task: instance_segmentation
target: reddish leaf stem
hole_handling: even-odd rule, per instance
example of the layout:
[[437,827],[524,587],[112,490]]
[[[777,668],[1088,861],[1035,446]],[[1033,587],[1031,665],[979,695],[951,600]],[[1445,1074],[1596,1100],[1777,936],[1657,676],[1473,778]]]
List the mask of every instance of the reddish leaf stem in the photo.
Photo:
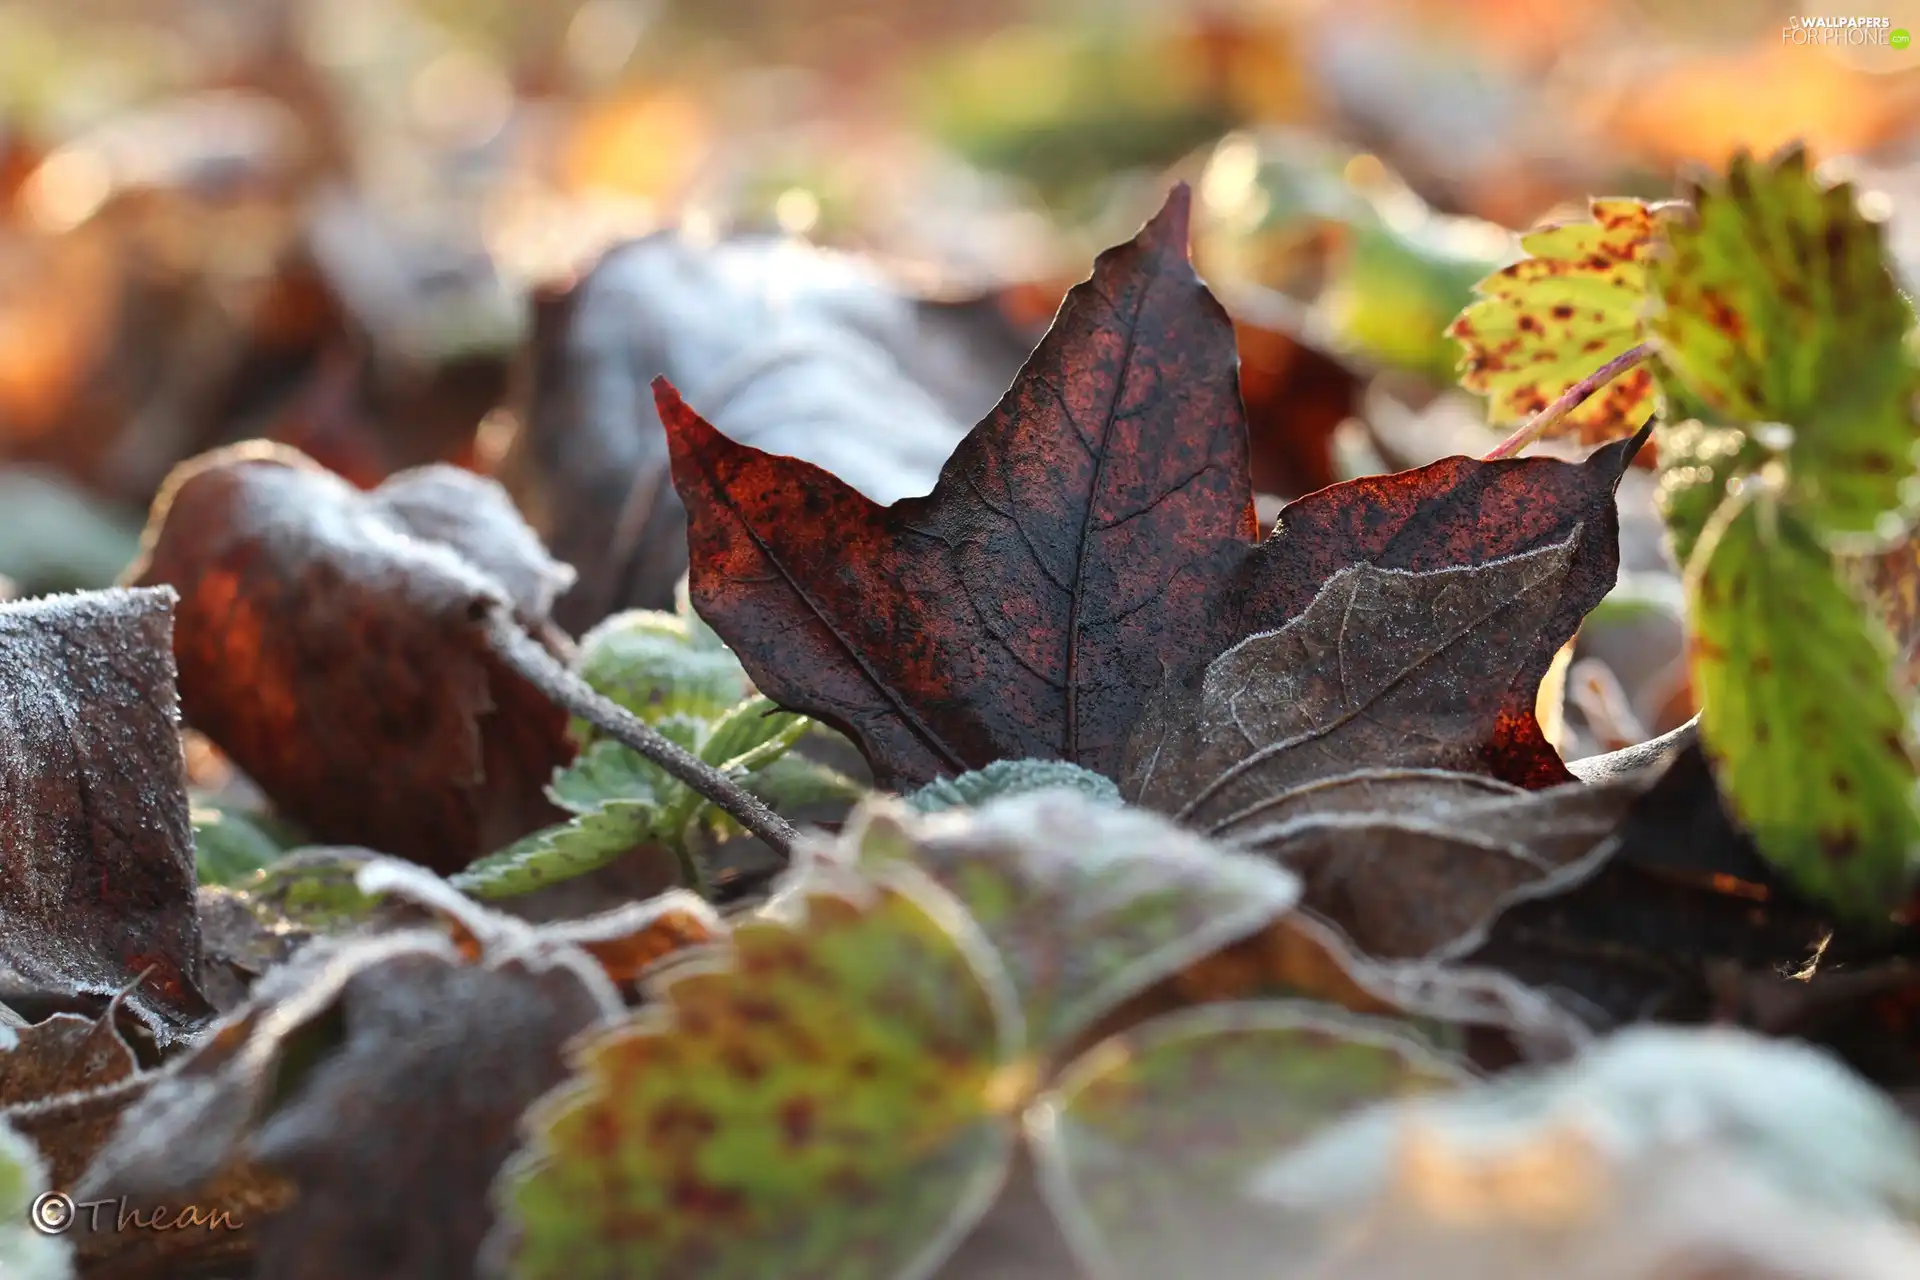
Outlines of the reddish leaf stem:
[[493,651],[515,671],[556,704],[642,755],[720,808],[783,856],[790,856],[796,833],[792,826],[718,770],[689,753],[618,704],[596,692],[524,631],[505,609],[491,609],[485,617],[486,634]]
[[1653,342],[1643,342],[1630,348],[1583,378],[1484,456],[1488,461],[1511,457],[1538,439],[1597,392],[1622,374],[1648,359],[1654,352]]

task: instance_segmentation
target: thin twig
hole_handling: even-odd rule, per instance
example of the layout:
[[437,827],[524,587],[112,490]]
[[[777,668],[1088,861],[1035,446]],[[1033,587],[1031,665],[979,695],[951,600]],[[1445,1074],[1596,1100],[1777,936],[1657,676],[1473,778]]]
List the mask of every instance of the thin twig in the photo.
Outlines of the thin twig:
[[721,772],[708,765],[611,700],[595,691],[524,632],[506,609],[489,609],[485,619],[488,641],[502,660],[553,702],[640,754],[722,809],[783,856],[789,856],[797,833],[791,825]]
[[1515,456],[1579,407],[1589,398],[1616,378],[1649,358],[1654,352],[1653,342],[1643,342],[1630,348],[1577,382],[1559,397],[1484,456],[1485,460],[1495,460]]

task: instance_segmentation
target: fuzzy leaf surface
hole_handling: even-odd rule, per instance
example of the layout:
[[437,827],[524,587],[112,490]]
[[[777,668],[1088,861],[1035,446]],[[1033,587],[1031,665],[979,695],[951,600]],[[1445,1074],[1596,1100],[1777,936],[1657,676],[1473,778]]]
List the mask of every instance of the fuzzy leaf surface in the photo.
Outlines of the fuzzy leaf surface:
[[197,986],[200,942],[195,903],[195,868],[171,650],[176,595],[164,588],[89,592],[0,605],[0,984],[103,997],[132,986],[127,1006],[152,1025],[163,1042],[213,1011]]
[[824,858],[851,857],[871,872],[902,860],[928,875],[955,897],[993,945],[1020,1000],[1032,1049],[1056,1053],[1093,1021],[1142,989],[1266,924],[1296,903],[1300,886],[1294,876],[1261,860],[1218,847],[1144,810],[1111,806],[1067,790],[1003,798],[983,807],[921,817],[891,806],[872,804],[855,817],[843,839],[820,854]]
[[662,972],[651,1005],[582,1045],[574,1082],[544,1100],[528,1119],[533,1143],[508,1171],[502,1194],[517,1223],[513,1274],[524,1277],[702,1276],[748,1280],[769,1275],[881,1280],[930,1275],[987,1207],[1009,1167],[1012,1133],[990,1106],[991,1084],[1019,1051],[1019,1014],[990,949],[943,890],[903,867],[873,880],[811,865],[756,917],[737,921],[724,954]]
[[1557,626],[1571,599],[1583,603],[1589,529],[1575,525],[1562,539],[1525,553],[1477,565],[1416,571],[1359,564],[1338,570],[1305,609],[1284,626],[1241,641],[1194,678],[1169,683],[1156,694],[1133,733],[1120,772],[1122,795],[1217,837],[1240,836],[1282,820],[1289,806],[1314,804],[1316,790],[1345,775],[1376,767],[1500,775],[1490,755],[1532,722],[1532,712],[1513,709],[1515,691],[1536,688],[1566,637]]
[[1288,1214],[1250,1196],[1255,1174],[1282,1154],[1355,1111],[1402,1097],[1457,1088],[1470,1077],[1387,1020],[1356,1017],[1322,1006],[1288,1002],[1247,1002],[1198,1008],[1161,1017],[1086,1052],[1035,1109],[1046,1120],[1034,1128],[1044,1190],[1090,1274],[1137,1280],[1188,1274],[1201,1257],[1210,1276],[1243,1278],[1304,1273],[1333,1243],[1309,1216]]
[[999,797],[1046,789],[1070,788],[1097,799],[1120,801],[1119,791],[1110,779],[1064,761],[997,761],[954,778],[939,778],[903,798],[906,804],[916,811],[928,813],[959,807],[976,807]]

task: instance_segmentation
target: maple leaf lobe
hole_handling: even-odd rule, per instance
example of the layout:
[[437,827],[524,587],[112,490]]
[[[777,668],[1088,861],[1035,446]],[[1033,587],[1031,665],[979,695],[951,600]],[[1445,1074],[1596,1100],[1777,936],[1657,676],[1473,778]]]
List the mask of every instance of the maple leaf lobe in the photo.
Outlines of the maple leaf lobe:
[[693,597],[703,616],[733,645],[758,686],[784,705],[817,717],[856,739],[883,785],[913,785],[1005,758],[1066,759],[1110,774],[1141,701],[1166,670],[1209,646],[1217,596],[1257,536],[1232,323],[1194,273],[1185,248],[1190,196],[1182,185],[1134,240],[1100,255],[1090,279],[1070,292],[1050,330],[999,404],[954,451],[931,494],[880,507],[819,468],[736,444],[694,414],[663,380],[654,385],[680,491],[689,511]]

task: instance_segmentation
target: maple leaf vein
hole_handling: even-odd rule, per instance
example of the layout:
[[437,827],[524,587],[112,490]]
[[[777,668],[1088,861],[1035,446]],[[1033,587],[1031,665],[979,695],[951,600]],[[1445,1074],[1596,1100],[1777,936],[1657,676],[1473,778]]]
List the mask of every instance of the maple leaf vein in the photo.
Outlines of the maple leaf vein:
[[838,628],[813,596],[774,551],[744,511],[732,500],[724,483],[714,474],[709,461],[702,455],[700,463],[712,491],[720,495],[767,562],[833,638],[854,665],[915,734],[959,772],[967,771],[964,759],[908,706],[866,659],[860,649]]
[[[1079,757],[1079,723],[1078,710],[1080,617],[1088,554],[1094,532],[1094,512],[1102,487],[1106,461],[1110,455],[1116,410],[1128,380],[1137,341],[1141,316],[1152,290],[1151,283],[1139,290],[1126,329],[1126,340],[1117,365],[1107,403],[1100,419],[1101,447],[1094,453],[1094,468],[1079,536],[1067,630],[1065,759],[1073,760]],[[1097,286],[1092,291],[1104,306],[1114,310],[1112,301]],[[1081,428],[1075,423],[1076,435]]]

